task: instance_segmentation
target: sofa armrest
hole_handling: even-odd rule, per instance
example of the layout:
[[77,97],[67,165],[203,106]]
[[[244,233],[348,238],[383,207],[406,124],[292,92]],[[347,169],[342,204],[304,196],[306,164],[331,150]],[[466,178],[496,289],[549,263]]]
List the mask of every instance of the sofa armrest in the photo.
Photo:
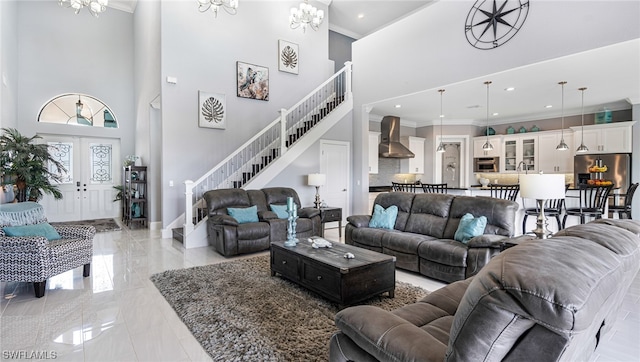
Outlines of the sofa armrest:
[[308,207],[306,208],[302,208],[298,210],[298,215],[299,217],[308,218],[312,218],[316,216],[320,215],[320,210],[315,208]]
[[278,219],[278,217],[276,213],[272,211],[260,211],[262,212],[258,212],[258,217],[260,221],[265,221],[274,219]]
[[357,345],[380,361],[428,361],[443,360],[446,350],[446,345],[442,343],[435,337],[428,332],[402,318],[380,308],[372,306],[357,306],[344,309],[336,314],[335,321],[337,327]]
[[75,238],[84,239],[93,239],[95,235],[96,231],[94,226],[86,225],[72,225],[68,226],[53,226],[56,230],[63,239],[77,239]]
[[347,221],[354,226],[358,228],[363,227],[368,227],[371,217],[370,215],[353,215],[348,217],[347,216]]
[[223,225],[238,226],[239,224],[236,219],[228,215],[210,215],[209,217],[209,221],[214,224],[221,225]]
[[507,236],[490,234],[483,234],[485,235],[476,236],[469,240],[468,244],[467,244],[469,248],[493,248],[500,249],[503,245],[505,240],[509,239]]

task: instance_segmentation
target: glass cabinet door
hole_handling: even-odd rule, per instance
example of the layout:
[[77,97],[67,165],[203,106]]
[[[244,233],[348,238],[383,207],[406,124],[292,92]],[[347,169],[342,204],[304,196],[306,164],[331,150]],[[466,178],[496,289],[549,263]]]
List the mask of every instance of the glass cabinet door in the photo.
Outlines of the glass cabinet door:
[[517,140],[513,139],[514,140],[505,140],[504,145],[504,171],[515,171],[518,163],[517,158]]
[[522,159],[523,165],[522,170],[535,171],[536,169],[535,154],[536,156],[535,147],[535,141],[534,137],[529,139],[522,139]]

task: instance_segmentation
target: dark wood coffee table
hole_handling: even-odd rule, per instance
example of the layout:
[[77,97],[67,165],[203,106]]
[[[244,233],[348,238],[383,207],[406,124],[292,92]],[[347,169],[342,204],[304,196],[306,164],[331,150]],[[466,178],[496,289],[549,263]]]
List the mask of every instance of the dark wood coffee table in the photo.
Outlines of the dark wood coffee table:
[[[270,248],[271,276],[279,275],[310,290],[319,294],[329,300],[344,306],[356,303],[386,292],[393,298],[395,286],[395,257],[353,246],[334,242],[332,248],[324,248],[314,249],[307,240],[303,239],[294,247],[286,247],[283,242],[272,242]],[[354,254],[355,259],[345,259],[344,254],[348,252]]]

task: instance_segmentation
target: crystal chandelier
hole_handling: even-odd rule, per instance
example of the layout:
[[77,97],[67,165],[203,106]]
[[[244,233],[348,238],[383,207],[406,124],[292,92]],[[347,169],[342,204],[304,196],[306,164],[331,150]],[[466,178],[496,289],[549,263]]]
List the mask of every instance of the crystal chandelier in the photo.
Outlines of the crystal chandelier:
[[239,0],[197,0],[199,5],[199,12],[205,12],[211,8],[216,18],[218,13],[219,8],[222,7],[225,11],[231,15],[235,15],[237,13],[238,3]]
[[319,10],[315,7],[308,4],[308,0],[303,1],[305,2],[299,5],[299,8],[291,7],[291,13],[289,18],[290,22],[290,26],[292,29],[296,29],[302,25],[303,32],[305,32],[308,25],[314,30],[318,30],[324,18],[324,10]]
[[75,14],[78,14],[82,8],[87,7],[89,11],[93,16],[98,17],[99,14],[105,11],[108,4],[108,0],[59,0],[60,6],[67,7],[74,9]]
[[493,150],[493,146],[490,141],[489,138],[489,85],[493,82],[489,81],[485,81],[484,84],[486,85],[487,89],[487,96],[486,117],[486,140],[485,144],[483,144],[482,148],[484,151],[488,151]]
[[442,136],[443,138],[443,131],[442,133],[443,125],[442,127],[444,115],[442,111],[442,99],[443,93],[446,91],[443,89],[439,89],[438,91],[440,94],[440,143],[437,148],[436,151],[437,153],[441,153],[445,152],[445,147],[443,143]]

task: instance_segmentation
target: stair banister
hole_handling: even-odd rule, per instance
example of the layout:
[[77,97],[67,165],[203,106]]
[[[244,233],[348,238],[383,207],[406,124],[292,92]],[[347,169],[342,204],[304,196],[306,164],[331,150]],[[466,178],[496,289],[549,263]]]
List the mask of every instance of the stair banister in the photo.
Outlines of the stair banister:
[[[270,144],[277,142],[277,137],[281,138],[279,139],[279,155],[271,155],[273,158],[281,156],[291,145],[287,146],[287,116],[310,99],[315,96],[338,77],[344,73],[345,78],[344,85],[344,98],[349,100],[352,96],[351,87],[351,70],[352,63],[348,61],[343,68],[309,93],[293,106],[288,109],[281,108],[279,117],[269,124],[260,132],[255,135],[220,162],[196,181],[185,180],[185,209],[184,232],[185,238],[193,230],[196,223],[193,218],[193,209],[196,203],[202,203],[202,200],[196,200],[198,193],[194,193],[194,189],[202,184],[218,171],[222,169],[223,173],[227,176],[233,173],[241,175],[246,172],[243,168],[247,160],[243,158],[245,150],[257,140],[261,137],[265,136],[268,132],[277,130],[276,135],[270,138],[268,134],[266,138],[271,139]],[[240,158],[244,161],[244,165],[238,166]],[[261,153],[256,153],[252,158],[260,157]],[[281,127],[273,129],[279,122]],[[218,185],[209,185],[209,187],[218,187]],[[266,148],[266,144],[261,146]],[[202,185],[203,188],[208,185]]]

